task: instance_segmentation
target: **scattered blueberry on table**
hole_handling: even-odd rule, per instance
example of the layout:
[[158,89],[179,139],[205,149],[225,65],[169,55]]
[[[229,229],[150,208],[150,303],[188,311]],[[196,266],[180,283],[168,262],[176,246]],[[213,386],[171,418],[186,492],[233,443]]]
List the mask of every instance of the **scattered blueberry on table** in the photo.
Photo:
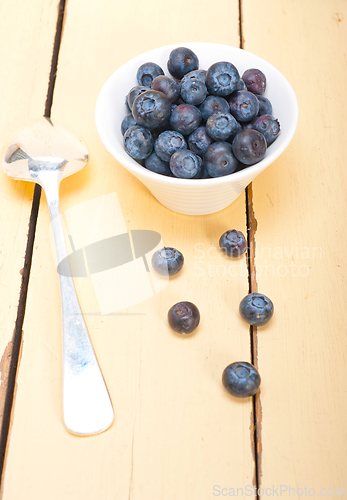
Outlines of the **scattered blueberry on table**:
[[274,308],[272,301],[268,297],[263,294],[259,293],[250,293],[243,298],[240,303],[239,308],[240,313],[243,319],[248,323],[253,326],[262,326],[266,324],[273,316]]
[[[138,68],[136,76],[138,85],[132,87],[126,97],[128,113],[123,119],[121,125],[125,150],[130,156],[144,167],[161,175],[189,179],[201,179],[224,176],[232,174],[257,163],[265,157],[268,147],[277,139],[281,129],[279,121],[273,113],[271,101],[264,95],[267,85],[266,76],[260,69],[254,68],[247,69],[241,76],[237,68],[229,61],[217,61],[208,68],[200,70],[198,56],[187,47],[178,47],[168,54],[167,67],[170,75],[165,75],[163,69],[154,62],[146,62]],[[152,135],[136,133],[136,142],[133,133],[127,131],[136,125],[145,129]],[[176,154],[181,148],[190,151],[189,155]]]
[[256,368],[251,364],[247,362],[234,362],[226,367],[223,372],[222,379],[223,385],[231,395],[240,398],[250,397],[256,394],[259,388],[261,380],[260,376]]
[[178,250],[172,247],[165,247],[158,250],[153,254],[152,259],[152,265],[155,270],[159,274],[163,276],[171,276],[175,275],[182,269],[184,262],[184,258],[182,253]]
[[193,332],[198,326],[200,322],[200,314],[198,309],[196,305],[191,302],[184,301],[177,303],[170,308],[168,312],[168,321],[171,328],[176,332],[182,334],[189,334]]
[[223,233],[219,241],[219,245],[223,252],[227,255],[234,258],[240,257],[246,251],[247,247],[247,242],[245,237],[242,232],[234,229],[233,230],[229,230]]

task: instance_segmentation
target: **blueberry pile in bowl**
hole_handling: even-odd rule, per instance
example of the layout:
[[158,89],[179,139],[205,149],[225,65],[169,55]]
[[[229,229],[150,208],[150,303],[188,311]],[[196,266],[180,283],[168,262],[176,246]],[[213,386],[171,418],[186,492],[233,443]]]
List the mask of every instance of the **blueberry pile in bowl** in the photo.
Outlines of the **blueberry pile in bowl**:
[[[136,55],[117,68],[103,84],[97,99],[95,109],[95,123],[98,134],[105,148],[114,158],[115,175],[112,182],[115,190],[132,186],[132,189],[142,189],[137,182],[133,183],[128,176],[123,176],[119,167],[123,167],[147,188],[156,200],[166,208],[185,215],[205,215],[214,213],[227,207],[241,195],[247,185],[251,182],[277,159],[291,143],[297,127],[299,114],[298,102],[294,90],[285,76],[269,62],[255,54],[239,48],[228,45],[204,42],[181,42],[165,46],[158,47]],[[129,117],[120,130],[122,121],[131,111],[125,101],[125,96],[129,96],[131,103],[137,98],[137,92],[130,92],[134,87],[138,87],[137,72],[142,65],[152,62],[161,68],[165,75],[158,74],[154,90],[160,92],[167,87],[167,77],[171,79],[172,75],[167,68],[168,59],[173,49],[187,47],[199,57],[199,68],[194,77],[202,76],[216,62],[231,62],[242,77],[247,69],[258,68],[266,77],[266,90],[262,96],[258,95],[259,107],[265,111],[267,103],[265,97],[272,103],[272,113],[279,121],[281,130],[277,138],[267,149],[263,159],[252,165],[246,165],[238,161],[238,168],[231,174],[218,177],[210,177],[204,165],[201,178],[183,178],[175,177],[169,167],[169,161],[158,156],[154,147],[148,157],[136,160],[127,154],[124,147],[124,133],[127,128],[136,124],[135,117]],[[213,100],[209,98],[205,104],[193,104],[202,115],[202,123],[189,135],[181,134],[187,144],[187,149],[204,160],[213,161],[213,156],[218,154],[220,143],[227,142],[230,150],[230,139],[217,141],[210,137],[202,127],[206,127],[206,115]],[[214,145],[208,158],[203,152],[207,142]],[[155,142],[160,135],[159,131],[148,129]],[[177,103],[172,101],[172,109],[185,102],[180,95]],[[172,85],[170,89],[172,100],[177,90],[177,85]],[[286,165],[281,168],[289,168],[293,157],[287,156]],[[145,75],[142,87],[152,87]],[[185,83],[183,93],[189,92],[189,83]],[[225,97],[221,96],[229,105],[224,110],[229,113],[230,105]],[[251,122],[244,122],[243,129],[251,126]],[[174,77],[175,81],[181,89],[181,81]],[[287,69],[287,62],[283,61],[283,70]],[[171,127],[163,131],[176,132]],[[201,91],[201,85],[197,86],[197,91]],[[158,174],[158,170],[165,174]]]
[[164,69],[159,65],[150,61],[144,63],[139,66],[136,73],[137,85],[130,88],[126,96],[126,104],[129,112],[121,122],[124,148],[128,155],[150,171],[166,176],[187,179],[204,179],[226,176],[260,162],[265,156],[268,148],[278,137],[281,129],[279,121],[272,113],[272,103],[264,94],[266,90],[266,76],[259,68],[248,68],[241,74],[235,65],[229,61],[217,61],[205,69],[200,69],[198,55],[188,47],[176,47],[168,54],[167,69],[169,74],[165,76]]

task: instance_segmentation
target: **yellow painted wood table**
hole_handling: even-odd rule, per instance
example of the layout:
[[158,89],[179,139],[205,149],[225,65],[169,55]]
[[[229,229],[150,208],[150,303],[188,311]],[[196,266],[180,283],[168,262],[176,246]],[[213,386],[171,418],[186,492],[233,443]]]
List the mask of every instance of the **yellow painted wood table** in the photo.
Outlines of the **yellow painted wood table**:
[[[0,175],[0,329],[1,371],[0,404],[1,492],[3,500],[112,500],[206,500],[218,497],[338,497],[347,495],[347,364],[345,287],[347,239],[343,224],[346,209],[345,126],[347,115],[344,83],[347,76],[347,5],[345,0],[263,0],[182,1],[170,2],[52,0],[14,0],[0,3],[0,32],[1,90],[0,135],[2,144],[16,128],[46,114],[76,132],[87,142],[91,157],[86,168],[61,184],[61,207],[67,225],[77,207],[104,196],[116,194],[127,231],[150,230],[160,233],[164,245],[178,247],[185,255],[184,269],[159,292],[116,313],[101,314],[90,276],[74,279],[85,318],[115,409],[115,421],[109,430],[96,436],[78,438],[64,428],[62,416],[62,368],[59,282],[51,250],[47,202],[36,186]],[[187,216],[172,212],[158,203],[145,187],[107,153],[97,133],[94,119],[95,101],[105,81],[123,63],[142,52],[163,45],[190,41],[206,41],[241,47],[269,61],[289,79],[299,100],[300,116],[297,132],[285,153],[267,169],[228,208],[208,216]],[[223,388],[220,377],[225,366],[236,360],[253,361],[262,376],[261,388],[256,397],[236,401]],[[257,290],[269,296],[275,304],[275,315],[265,327],[250,329],[238,314],[238,303],[248,292]],[[171,332],[166,320],[168,308],[182,299],[198,304],[202,321],[195,335],[185,339]],[[218,252],[218,239],[225,230],[234,228],[248,234],[250,249],[246,258],[239,259],[230,272],[230,261]]]

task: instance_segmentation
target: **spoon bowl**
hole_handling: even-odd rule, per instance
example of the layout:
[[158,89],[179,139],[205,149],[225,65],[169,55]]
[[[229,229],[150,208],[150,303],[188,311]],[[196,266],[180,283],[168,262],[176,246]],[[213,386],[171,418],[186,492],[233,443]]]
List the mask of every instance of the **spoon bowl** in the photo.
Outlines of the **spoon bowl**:
[[32,124],[21,130],[16,139],[6,146],[2,163],[5,173],[16,180],[23,180],[40,183],[40,180],[37,175],[38,163],[35,168],[32,160],[44,162],[40,166],[46,170],[60,170],[59,182],[64,178],[75,173],[84,168],[88,161],[88,149],[82,140],[76,137],[59,125],[54,124],[49,118],[44,118]]
[[22,130],[16,138],[6,148],[2,155],[2,165],[6,174],[15,179],[35,182],[41,185],[45,192],[51,219],[55,245],[57,265],[64,261],[64,274],[59,274],[62,311],[63,349],[63,406],[64,422],[68,430],[75,434],[84,436],[99,433],[105,430],[112,424],[114,417],[111,400],[93,349],[78,301],[68,260],[59,206],[59,185],[62,179],[81,170],[88,163],[88,151],[86,145],[72,134],[50,120],[44,118]]

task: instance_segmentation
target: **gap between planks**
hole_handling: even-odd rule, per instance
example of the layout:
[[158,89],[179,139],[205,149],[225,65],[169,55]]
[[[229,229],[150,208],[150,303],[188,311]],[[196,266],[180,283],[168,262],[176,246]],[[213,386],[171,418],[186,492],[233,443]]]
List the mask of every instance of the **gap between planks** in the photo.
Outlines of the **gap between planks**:
[[[255,235],[257,228],[257,222],[254,211],[253,202],[253,197],[252,182],[245,189],[247,240],[247,260],[249,289],[249,293],[254,293],[258,292],[258,286],[256,278],[255,253],[256,244]],[[254,458],[255,467],[253,484],[256,488],[255,498],[259,500],[259,496],[258,492],[260,487],[261,471],[262,445],[261,436],[262,414],[260,395],[260,390],[252,397],[251,432],[251,438],[252,450]],[[250,338],[251,362],[258,370],[258,342],[257,327],[250,326]],[[239,47],[244,50],[245,42],[243,30],[243,13],[242,4],[243,0],[238,0],[239,12]]]

